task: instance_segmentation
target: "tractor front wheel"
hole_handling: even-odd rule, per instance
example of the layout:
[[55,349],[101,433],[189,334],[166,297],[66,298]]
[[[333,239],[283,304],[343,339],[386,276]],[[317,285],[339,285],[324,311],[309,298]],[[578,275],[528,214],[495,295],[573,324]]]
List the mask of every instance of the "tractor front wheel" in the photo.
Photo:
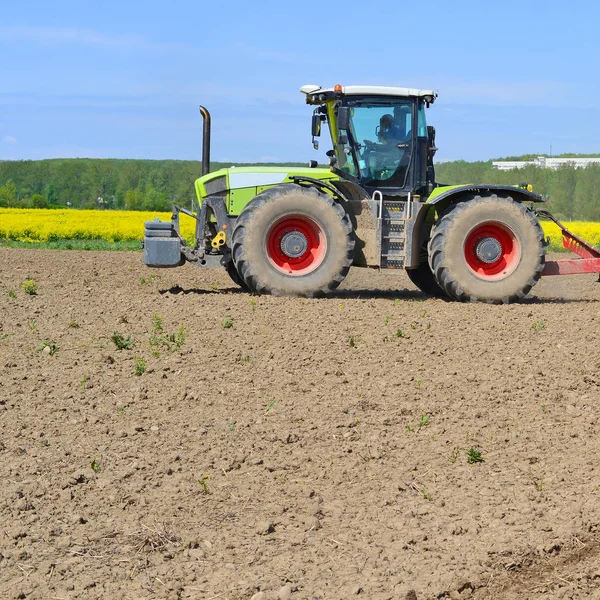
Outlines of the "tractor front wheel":
[[476,196],[452,206],[443,213],[433,228],[428,246],[429,264],[436,281],[449,296],[461,301],[479,301],[496,304],[515,302],[522,299],[539,280],[545,261],[545,248],[543,232],[534,214],[521,204],[514,201],[509,197],[489,196]]
[[346,211],[329,196],[311,188],[304,188],[294,184],[274,187],[259,193],[244,209],[237,220],[232,234],[234,263],[238,273],[251,291],[261,294],[283,295],[312,297],[321,296],[334,289],[343,281],[353,261],[355,239],[351,221]]
[[229,261],[225,263],[225,268],[227,273],[235,284],[240,287],[247,292],[248,288],[244,281],[239,274],[233,262],[233,260],[229,260]]

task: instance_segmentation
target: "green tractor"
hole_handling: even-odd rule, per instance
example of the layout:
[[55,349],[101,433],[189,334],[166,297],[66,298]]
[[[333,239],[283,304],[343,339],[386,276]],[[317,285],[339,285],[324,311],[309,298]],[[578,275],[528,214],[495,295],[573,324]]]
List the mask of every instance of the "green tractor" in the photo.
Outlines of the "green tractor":
[[[436,182],[433,158],[436,152],[434,128],[426,124],[426,111],[438,97],[434,91],[398,87],[354,86],[324,88],[311,84],[300,88],[312,110],[312,140],[316,149],[323,123],[328,123],[333,149],[328,151],[329,169],[318,168],[314,160],[308,168],[229,168],[210,173],[210,113],[200,106],[204,121],[202,175],[195,183],[199,206],[197,213],[175,206],[171,222],[150,221],[145,224],[144,261],[150,267],[176,267],[188,261],[201,267],[224,267],[235,283],[253,293],[310,297],[322,296],[335,289],[345,278],[351,266],[370,267],[391,274],[403,268],[412,282],[426,294],[468,301],[507,303],[522,299],[543,275],[600,271],[600,253],[562,228],[569,241],[583,260],[545,262],[546,243],[537,216],[555,219],[546,211],[532,209],[543,199],[528,186],[470,185],[444,185]],[[196,220],[196,244],[190,248],[178,232],[181,212]]]

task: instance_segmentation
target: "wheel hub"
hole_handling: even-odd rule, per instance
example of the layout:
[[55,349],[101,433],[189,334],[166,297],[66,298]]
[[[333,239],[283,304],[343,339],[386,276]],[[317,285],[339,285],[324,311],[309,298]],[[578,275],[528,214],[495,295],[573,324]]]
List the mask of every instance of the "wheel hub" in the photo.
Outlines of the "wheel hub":
[[308,245],[308,241],[305,235],[298,231],[285,232],[280,241],[280,248],[283,254],[291,258],[297,258],[303,255],[307,251]]
[[487,264],[492,264],[498,261],[502,254],[502,246],[496,238],[490,237],[486,237],[478,241],[475,249],[476,255],[479,260]]
[[287,214],[272,224],[266,235],[266,253],[271,266],[277,271],[287,276],[301,276],[309,274],[319,267],[325,259],[327,248],[327,238],[323,229],[319,223],[307,215],[301,214]]

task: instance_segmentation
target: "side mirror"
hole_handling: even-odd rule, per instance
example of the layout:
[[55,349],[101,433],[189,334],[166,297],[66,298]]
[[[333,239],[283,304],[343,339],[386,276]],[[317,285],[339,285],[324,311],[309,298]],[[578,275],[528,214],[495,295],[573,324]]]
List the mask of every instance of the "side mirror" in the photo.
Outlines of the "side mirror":
[[321,132],[321,116],[317,114],[313,114],[312,119],[312,127],[311,131],[313,137],[319,137]]
[[430,158],[433,158],[437,150],[435,146],[435,128],[432,126],[427,126],[428,138],[428,154]]
[[337,113],[337,126],[338,130],[348,130],[349,126],[350,118],[350,109],[347,107],[339,107]]

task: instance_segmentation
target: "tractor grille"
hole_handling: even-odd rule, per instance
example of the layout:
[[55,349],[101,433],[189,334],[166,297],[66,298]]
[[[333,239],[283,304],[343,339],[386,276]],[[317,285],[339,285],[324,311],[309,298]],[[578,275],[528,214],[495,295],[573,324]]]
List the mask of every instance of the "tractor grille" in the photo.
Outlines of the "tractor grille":
[[209,181],[203,184],[207,195],[213,195],[227,190],[226,176],[222,176]]

